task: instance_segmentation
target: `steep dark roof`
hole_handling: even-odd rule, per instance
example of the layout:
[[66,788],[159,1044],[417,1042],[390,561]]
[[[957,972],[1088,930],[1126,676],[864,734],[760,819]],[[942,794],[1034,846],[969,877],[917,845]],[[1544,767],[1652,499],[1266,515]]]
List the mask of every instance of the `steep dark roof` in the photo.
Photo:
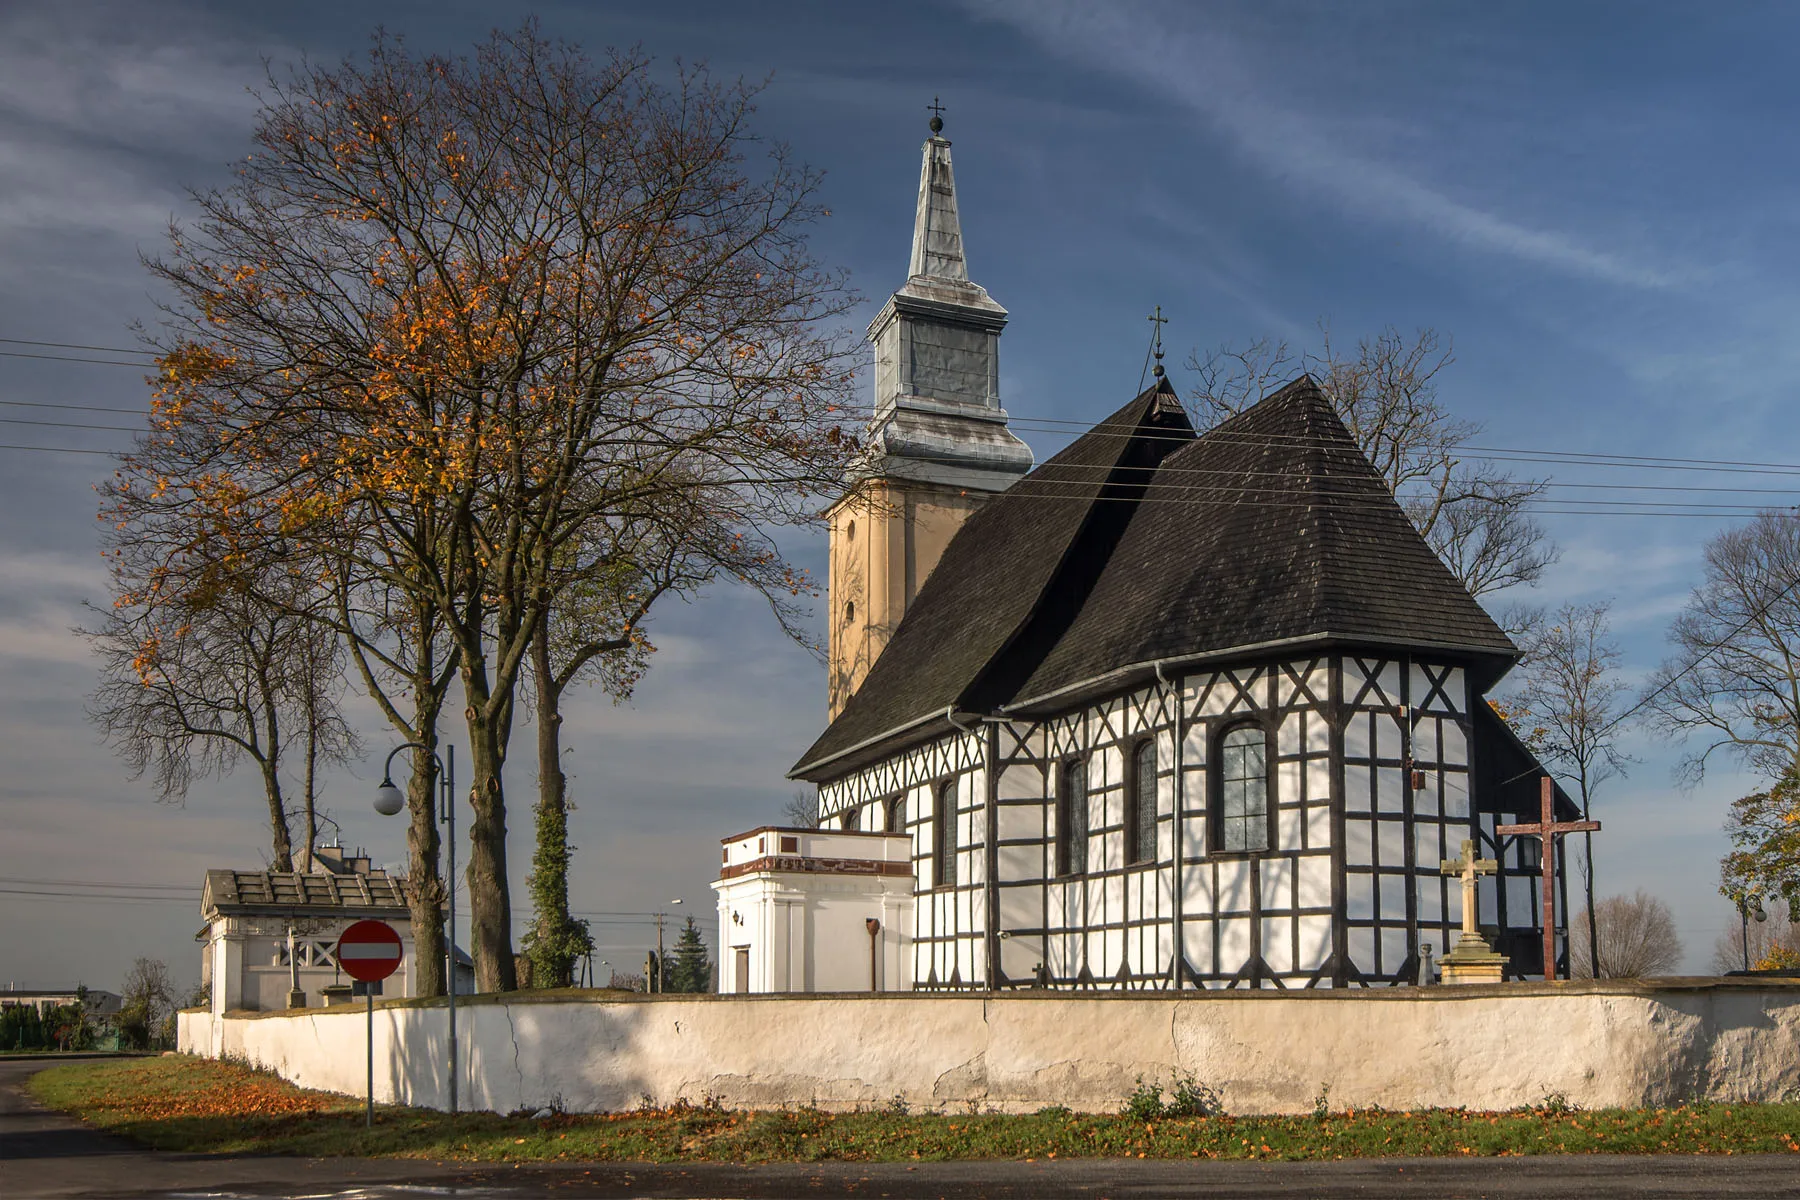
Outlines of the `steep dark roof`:
[[1427,647],[1503,665],[1517,655],[1512,644],[1423,541],[1312,380],[1304,377],[1196,439],[1166,381],[1141,395],[976,513],[958,533],[855,696],[795,768],[798,777],[827,778],[894,743],[943,728],[946,711],[1048,711],[1124,683],[1159,660],[1191,659],[1298,642]]

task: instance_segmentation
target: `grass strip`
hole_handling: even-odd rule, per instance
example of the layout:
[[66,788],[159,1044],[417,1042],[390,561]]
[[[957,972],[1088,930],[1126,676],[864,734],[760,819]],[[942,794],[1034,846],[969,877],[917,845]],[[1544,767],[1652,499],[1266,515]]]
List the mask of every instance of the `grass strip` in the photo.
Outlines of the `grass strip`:
[[156,1149],[190,1152],[412,1157],[492,1162],[622,1161],[655,1162],[929,1161],[983,1159],[1045,1160],[1090,1157],[1299,1160],[1395,1156],[1488,1156],[1597,1153],[1800,1153],[1800,1104],[1696,1103],[1657,1109],[1579,1110],[1556,1106],[1498,1112],[1361,1110],[1316,1116],[1137,1118],[1049,1109],[1030,1115],[880,1111],[832,1114],[815,1109],[756,1111],[690,1105],[608,1114],[558,1114],[542,1118],[475,1113],[456,1116],[410,1107],[377,1107],[375,1129],[364,1129],[362,1103],[354,1098],[296,1088],[270,1073],[209,1059],[173,1058],[71,1063],[40,1072],[29,1085],[41,1102]]

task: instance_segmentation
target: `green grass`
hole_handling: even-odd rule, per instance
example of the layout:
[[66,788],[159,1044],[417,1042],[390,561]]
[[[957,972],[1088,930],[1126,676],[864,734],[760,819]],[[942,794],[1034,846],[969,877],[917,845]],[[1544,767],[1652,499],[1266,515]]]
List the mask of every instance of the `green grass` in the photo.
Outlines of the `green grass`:
[[378,1107],[374,1130],[365,1130],[360,1100],[304,1090],[244,1066],[183,1057],[65,1064],[38,1074],[30,1086],[42,1102],[158,1149],[194,1152],[417,1157],[482,1161],[899,1161],[1108,1157],[1298,1160],[1391,1156],[1481,1156],[1562,1153],[1800,1153],[1800,1104],[1695,1104],[1661,1109],[1578,1111],[1556,1106],[1502,1112],[1366,1110],[1322,1116],[1136,1118],[1048,1110],[1032,1115],[876,1112],[832,1114],[816,1110],[742,1111],[684,1105],[665,1110],[531,1118]]

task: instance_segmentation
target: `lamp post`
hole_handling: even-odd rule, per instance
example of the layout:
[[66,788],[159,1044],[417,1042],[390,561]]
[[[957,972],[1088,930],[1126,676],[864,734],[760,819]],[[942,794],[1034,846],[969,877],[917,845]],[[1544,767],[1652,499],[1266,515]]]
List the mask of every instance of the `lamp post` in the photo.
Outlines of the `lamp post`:
[[[454,788],[454,746],[445,746],[446,756],[441,760],[434,751],[431,755],[441,786],[440,821],[447,825],[447,852],[448,930],[446,956],[446,977],[448,1020],[448,1055],[449,1113],[458,1113],[458,1060],[456,1006],[456,846]],[[404,806],[404,797],[391,778],[391,765],[395,756],[407,749],[430,749],[423,742],[407,742],[393,748],[384,764],[384,777],[376,792],[374,806],[377,812],[386,816],[396,815]]]
[[1741,942],[1743,954],[1743,968],[1746,973],[1750,970],[1748,931],[1750,921],[1753,917],[1756,922],[1761,923],[1767,921],[1767,912],[1763,906],[1759,895],[1752,893],[1741,897],[1738,901],[1741,923]]

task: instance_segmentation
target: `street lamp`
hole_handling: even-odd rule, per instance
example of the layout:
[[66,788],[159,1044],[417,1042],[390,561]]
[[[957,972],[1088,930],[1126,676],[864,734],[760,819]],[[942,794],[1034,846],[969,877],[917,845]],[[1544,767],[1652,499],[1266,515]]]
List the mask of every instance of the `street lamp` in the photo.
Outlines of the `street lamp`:
[[1740,912],[1744,972],[1750,971],[1748,931],[1749,923],[1752,917],[1756,922],[1761,923],[1767,921],[1767,913],[1758,894],[1752,893],[1738,899],[1738,908]]
[[[454,788],[454,746],[445,746],[446,757],[441,760],[434,751],[430,754],[441,784],[441,798],[439,820],[447,825],[448,946],[445,957],[447,969],[449,1113],[458,1113],[458,1062],[456,1008],[456,846]],[[375,794],[374,807],[380,815],[391,816],[401,811],[405,803],[404,796],[391,779],[391,764],[396,755],[407,749],[431,749],[422,742],[407,742],[393,748],[384,764],[384,777]]]

